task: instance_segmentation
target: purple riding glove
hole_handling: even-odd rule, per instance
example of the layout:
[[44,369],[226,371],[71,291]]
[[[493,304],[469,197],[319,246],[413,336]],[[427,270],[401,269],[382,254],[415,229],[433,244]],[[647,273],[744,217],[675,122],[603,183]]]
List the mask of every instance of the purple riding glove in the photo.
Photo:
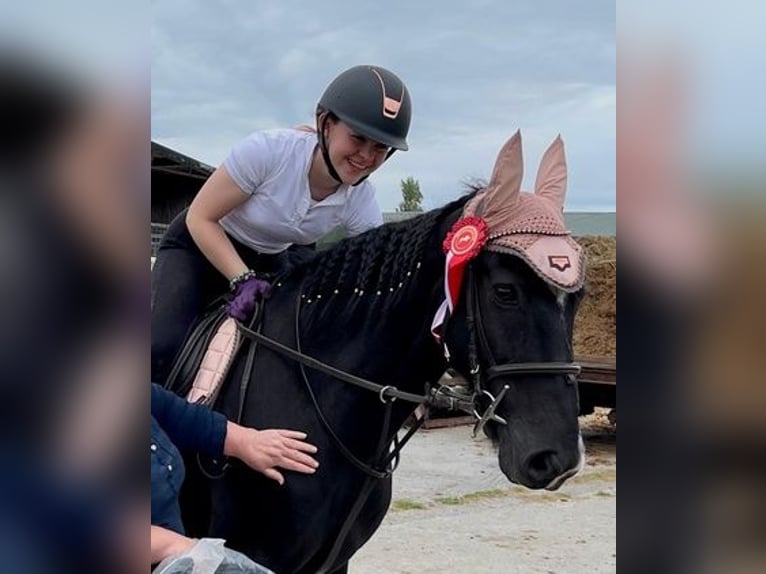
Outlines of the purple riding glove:
[[254,310],[256,302],[268,296],[272,285],[267,281],[254,277],[250,277],[237,285],[232,300],[226,304],[226,310],[228,315],[242,322],[247,322]]

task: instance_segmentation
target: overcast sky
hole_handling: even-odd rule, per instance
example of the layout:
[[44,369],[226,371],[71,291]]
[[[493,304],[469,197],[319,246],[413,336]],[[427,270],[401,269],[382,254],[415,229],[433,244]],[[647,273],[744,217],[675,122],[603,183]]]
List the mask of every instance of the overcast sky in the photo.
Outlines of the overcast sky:
[[395,154],[372,178],[383,211],[393,211],[401,199],[399,180],[412,175],[420,182],[426,208],[438,207],[461,193],[465,179],[488,177],[500,146],[520,127],[526,159],[524,189],[531,188],[541,153],[559,132],[564,140],[569,165],[568,210],[615,210],[615,3],[610,0],[544,0],[491,0],[424,2],[393,0],[387,2],[226,0],[214,3],[195,0],[166,0],[152,3],[152,139],[213,166],[219,165],[235,142],[256,130],[312,123],[314,106],[325,86],[339,72],[356,64],[377,64],[391,69],[407,83],[414,105],[408,152]]

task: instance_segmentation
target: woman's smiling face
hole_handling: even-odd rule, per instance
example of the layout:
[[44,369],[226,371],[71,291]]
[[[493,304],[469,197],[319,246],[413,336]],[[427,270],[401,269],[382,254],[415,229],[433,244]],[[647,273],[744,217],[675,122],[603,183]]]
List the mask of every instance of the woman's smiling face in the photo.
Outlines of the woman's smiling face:
[[329,150],[330,160],[344,184],[352,185],[362,178],[369,175],[379,167],[385,160],[390,150],[388,146],[372,140],[356,132],[341,120],[327,122],[326,129],[326,136]]

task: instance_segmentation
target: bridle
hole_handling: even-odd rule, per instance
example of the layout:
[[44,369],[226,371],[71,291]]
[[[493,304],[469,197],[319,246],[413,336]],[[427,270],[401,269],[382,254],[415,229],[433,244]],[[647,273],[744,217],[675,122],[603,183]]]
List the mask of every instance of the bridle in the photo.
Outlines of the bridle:
[[[513,375],[566,375],[568,384],[575,384],[582,367],[575,362],[515,362],[497,363],[487,339],[481,308],[473,264],[468,263],[466,281],[466,324],[469,336],[468,351],[469,372],[471,377],[470,401],[476,406],[471,413],[477,420],[472,434],[476,436],[490,420],[503,425],[508,424],[505,419],[496,414],[496,410],[509,389],[509,385],[505,385],[495,397],[482,383],[480,356],[484,357],[487,365],[486,378],[487,383],[498,377]],[[482,415],[479,411],[479,402],[486,398],[491,402]],[[444,333],[450,318],[448,316],[443,327]]]

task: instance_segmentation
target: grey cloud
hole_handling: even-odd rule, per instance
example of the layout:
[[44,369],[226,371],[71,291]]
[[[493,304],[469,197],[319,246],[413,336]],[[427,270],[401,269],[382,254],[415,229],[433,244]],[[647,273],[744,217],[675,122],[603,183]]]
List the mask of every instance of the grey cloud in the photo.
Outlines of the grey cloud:
[[410,152],[395,155],[374,177],[383,209],[393,209],[400,200],[399,180],[410,175],[420,179],[427,207],[436,207],[461,192],[460,182],[468,177],[487,176],[500,144],[517,128],[521,128],[531,157],[560,131],[567,143],[572,173],[568,205],[614,207],[614,119],[615,47],[614,4],[607,2],[574,3],[564,0],[540,3],[488,1],[468,4],[450,0],[433,5],[395,0],[386,4],[325,2],[321,6],[297,1],[274,2],[234,0],[223,3],[165,1],[156,4],[153,32],[153,137],[216,166],[235,142],[253,130],[310,122],[316,100],[330,79],[341,70],[358,63],[375,63],[391,68],[405,80],[412,94],[414,107]]

